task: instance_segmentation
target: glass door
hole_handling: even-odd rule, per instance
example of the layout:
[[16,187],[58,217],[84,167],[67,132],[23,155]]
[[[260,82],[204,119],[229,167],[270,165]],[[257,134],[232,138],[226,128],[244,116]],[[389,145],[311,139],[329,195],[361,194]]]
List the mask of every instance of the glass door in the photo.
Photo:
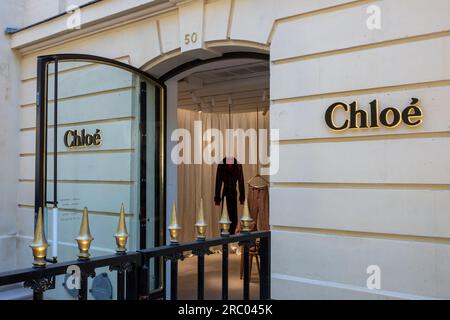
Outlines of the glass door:
[[[126,215],[126,222],[129,235],[127,249],[131,251],[157,246],[163,243],[164,229],[160,227],[164,217],[163,205],[163,128],[164,118],[162,100],[163,86],[146,74],[125,64],[104,58],[79,55],[57,55],[38,58],[37,134],[36,166],[36,213],[39,207],[44,208],[47,234],[47,238],[51,243],[48,256],[57,255],[58,261],[68,261],[76,259],[78,251],[74,238],[78,235],[83,208],[88,208],[91,234],[94,238],[90,252],[92,257],[115,253],[115,242],[113,236],[117,227],[120,210],[123,204]],[[151,266],[149,284],[151,290],[161,286],[161,274],[160,261],[155,261]],[[115,297],[115,277],[106,270],[102,276],[111,282],[112,293],[111,298]],[[70,298],[70,291],[56,290],[57,298]],[[53,238],[57,239],[57,253],[54,249]],[[96,287],[91,288],[95,294]]]

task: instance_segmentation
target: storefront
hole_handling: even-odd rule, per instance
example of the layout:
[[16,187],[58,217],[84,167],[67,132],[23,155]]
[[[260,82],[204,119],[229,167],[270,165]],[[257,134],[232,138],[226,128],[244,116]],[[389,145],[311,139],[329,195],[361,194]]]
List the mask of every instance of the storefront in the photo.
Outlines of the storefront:
[[[37,146],[35,196],[35,213],[42,207],[47,221],[47,233],[52,241],[54,237],[60,245],[52,246],[51,255],[59,261],[71,261],[79,249],[67,245],[77,233],[83,208],[89,208],[91,231],[95,236],[95,247],[103,249],[92,251],[91,256],[100,256],[115,250],[115,244],[111,239],[111,232],[116,224],[119,208],[124,207],[129,233],[128,251],[164,246],[166,237],[165,200],[165,159],[166,123],[174,124],[187,135],[172,133],[171,141],[176,143],[188,139],[193,140],[189,144],[171,151],[170,161],[176,165],[177,199],[180,223],[185,227],[180,236],[180,241],[187,242],[195,238],[196,215],[200,204],[207,213],[205,220],[209,226],[218,226],[226,195],[229,215],[232,222],[231,233],[239,232],[244,200],[252,196],[245,193],[250,192],[263,200],[249,203],[256,225],[254,230],[269,230],[268,177],[259,176],[259,161],[248,160],[250,146],[259,140],[244,142],[243,160],[239,158],[236,145],[230,154],[239,166],[238,185],[222,187],[218,166],[229,144],[225,131],[233,128],[246,132],[268,127],[268,105],[269,75],[268,57],[262,54],[241,52],[183,65],[182,72],[172,71],[168,80],[177,83],[178,91],[167,93],[178,98],[177,119],[165,119],[165,84],[146,73],[122,63],[101,57],[78,54],[64,54],[38,57]],[[219,130],[222,137],[215,161],[205,163],[206,158],[199,162],[186,156],[199,147],[202,155],[207,143],[201,139],[211,130]],[[160,259],[152,264],[151,290],[162,287],[164,275]],[[219,236],[219,228],[210,227],[206,234],[208,238]],[[179,164],[172,155],[184,152]],[[63,293],[55,291],[54,297],[67,298]],[[113,280],[106,270],[101,276]],[[262,180],[265,185],[255,184],[252,180]],[[202,85],[192,83],[202,78]],[[261,145],[267,145],[267,135]],[[198,146],[198,138],[203,142]],[[239,143],[239,137],[233,139]]]
[[[129,250],[165,244],[172,204],[177,202],[180,219],[185,230],[181,240],[192,239],[197,208],[202,197],[209,226],[217,224],[222,207],[214,205],[216,166],[205,164],[176,164],[171,156],[181,140],[172,135],[179,128],[195,134],[195,120],[204,122],[202,132],[212,128],[266,129],[270,131],[270,162],[265,164],[274,174],[260,177],[268,183],[267,215],[272,234],[272,298],[324,298],[449,298],[447,279],[450,196],[449,109],[446,104],[449,97],[449,3],[445,0],[435,0],[431,6],[420,0],[349,1],[341,0],[311,1],[280,1],[199,0],[191,1],[101,1],[82,8],[82,29],[66,29],[66,14],[11,34],[11,45],[20,57],[20,136],[18,221],[31,220],[38,207],[48,207],[47,218],[50,231],[52,226],[52,207],[56,201],[59,208],[59,258],[72,260],[77,252],[73,239],[78,231],[83,207],[89,207],[93,237],[93,256],[115,251],[112,234],[123,202],[130,233]],[[28,222],[17,242],[19,265],[30,265],[29,243],[33,228]],[[242,169],[247,183],[264,165],[258,161]],[[155,261],[153,287],[162,286],[164,266]],[[367,284],[373,270],[381,271],[381,287],[373,289]],[[379,9],[381,13],[381,29],[369,25]],[[207,237],[217,235],[211,227]],[[244,209],[236,202],[237,213]]]

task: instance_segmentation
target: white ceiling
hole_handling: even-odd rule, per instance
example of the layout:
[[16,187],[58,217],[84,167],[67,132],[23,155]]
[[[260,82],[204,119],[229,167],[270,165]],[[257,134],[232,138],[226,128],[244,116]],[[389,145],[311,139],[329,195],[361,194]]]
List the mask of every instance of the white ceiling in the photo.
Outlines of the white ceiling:
[[178,107],[193,110],[201,110],[207,112],[228,112],[228,105],[230,100],[232,112],[239,112],[256,111],[257,104],[261,110],[269,108],[269,63],[266,61],[256,61],[248,62],[236,61],[235,64],[224,67],[216,66],[208,70],[192,73],[179,81],[178,92]]

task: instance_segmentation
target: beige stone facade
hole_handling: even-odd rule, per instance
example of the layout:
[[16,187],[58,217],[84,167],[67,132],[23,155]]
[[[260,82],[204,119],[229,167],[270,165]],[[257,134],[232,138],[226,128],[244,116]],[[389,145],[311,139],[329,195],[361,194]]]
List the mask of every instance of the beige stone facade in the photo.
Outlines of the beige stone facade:
[[[36,75],[37,56],[61,53],[89,54],[119,60],[158,77],[174,68],[192,60],[218,57],[227,52],[254,52],[270,54],[270,106],[271,128],[279,130],[280,170],[271,179],[270,197],[272,241],[272,296],[276,299],[321,298],[325,299],[348,298],[388,299],[395,298],[450,298],[450,134],[450,60],[450,2],[446,0],[386,0],[378,1],[320,0],[195,0],[191,1],[109,0],[90,4],[81,9],[81,29],[68,30],[66,14],[14,33],[1,40],[1,66],[9,65],[9,74],[2,68],[2,83],[12,87],[1,96],[2,158],[0,247],[1,255],[10,254],[11,260],[0,262],[1,269],[28,266],[31,260],[29,245],[33,231]],[[334,102],[358,102],[360,108],[368,110],[370,101],[378,98],[381,109],[392,106],[402,110],[416,97],[424,113],[422,125],[417,127],[376,128],[338,132],[330,130],[323,119],[326,109]],[[22,12],[27,21],[8,21],[6,11],[1,9],[2,26],[21,26],[45,18],[29,4],[18,5],[19,1],[6,1],[7,12]],[[371,290],[366,287],[369,265],[378,265],[381,271],[381,290]],[[371,29],[367,24],[374,8],[380,15],[381,29]],[[194,32],[198,40],[185,42]],[[168,181],[169,194],[173,191]]]

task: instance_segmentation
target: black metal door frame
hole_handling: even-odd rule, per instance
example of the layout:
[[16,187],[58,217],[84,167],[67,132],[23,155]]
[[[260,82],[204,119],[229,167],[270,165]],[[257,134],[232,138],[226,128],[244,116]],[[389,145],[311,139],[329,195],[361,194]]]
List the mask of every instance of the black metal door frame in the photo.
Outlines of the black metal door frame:
[[[165,110],[166,106],[164,100],[166,89],[164,84],[149,74],[139,69],[118,61],[98,56],[79,54],[57,54],[37,57],[37,85],[36,108],[36,149],[35,172],[35,221],[39,208],[45,208],[49,204],[56,204],[57,183],[54,183],[54,192],[55,196],[53,201],[47,201],[47,158],[48,102],[48,67],[50,63],[55,63],[55,131],[57,130],[57,94],[58,62],[77,61],[84,61],[108,65],[120,68],[143,77],[156,87],[155,94],[156,142],[156,154],[155,176],[158,184],[156,188],[154,217],[155,225],[155,246],[160,246],[165,244],[165,207],[166,188],[165,183]],[[140,236],[139,249],[146,249],[147,214],[146,199],[146,155],[140,154],[140,175],[139,190],[141,197],[139,217],[140,225]],[[164,288],[164,268],[160,268],[163,262],[154,260],[156,282],[159,286],[158,291],[162,292]],[[141,151],[146,151],[146,118],[141,117],[139,126]],[[147,106],[145,82],[140,82],[140,113],[145,115]],[[54,160],[57,164],[57,148],[55,139]],[[55,165],[54,177],[57,181],[57,174]]]
[[[155,246],[165,245],[166,235],[166,139],[167,134],[166,130],[167,90],[165,82],[181,73],[198,66],[223,60],[238,59],[253,59],[269,61],[269,54],[250,52],[228,52],[219,57],[205,60],[197,59],[181,65],[169,71],[160,77],[156,78],[144,71],[119,61],[97,56],[81,54],[61,54],[41,56],[37,57],[37,85],[36,108],[36,132],[35,193],[35,218],[40,207],[44,208],[47,204],[52,203],[47,201],[47,140],[48,118],[47,102],[48,98],[48,64],[54,62],[56,67],[58,62],[71,61],[84,61],[114,66],[139,75],[153,83],[160,90],[155,90],[155,105],[160,107],[156,109],[156,129],[157,135],[156,140],[157,146],[156,151],[158,160],[155,166],[155,177],[158,177],[158,185],[156,189],[154,217],[155,237]],[[141,195],[146,195],[146,178],[145,174],[146,162],[145,156],[146,144],[146,118],[142,116],[146,114],[146,88],[141,83],[140,90],[140,111],[141,151],[140,202],[141,213],[139,213],[140,227],[140,249],[146,249],[146,231],[147,225],[146,198]],[[165,293],[166,274],[162,259],[154,262],[156,281],[159,286],[154,295],[159,296]],[[55,72],[55,101],[57,97],[57,66]],[[56,148],[53,156],[58,157]],[[57,109],[55,105],[55,114]]]

